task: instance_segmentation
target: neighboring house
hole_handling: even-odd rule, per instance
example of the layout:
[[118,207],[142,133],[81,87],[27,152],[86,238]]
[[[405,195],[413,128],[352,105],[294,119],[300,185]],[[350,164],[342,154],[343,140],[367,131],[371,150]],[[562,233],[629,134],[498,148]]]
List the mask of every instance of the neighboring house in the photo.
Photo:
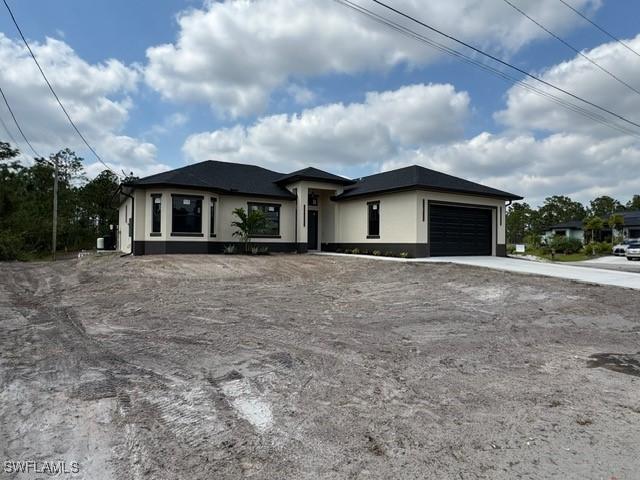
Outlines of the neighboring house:
[[544,235],[544,239],[548,241],[557,236],[560,236],[577,239],[584,242],[584,237],[583,220],[573,220],[571,221],[549,226]]
[[505,204],[522,197],[418,166],[412,166],[352,180],[313,168],[306,168],[286,175],[256,166],[216,161],[206,161],[120,185],[122,202],[120,209],[119,250],[137,255],[168,253],[220,253],[226,245],[238,244],[231,223],[235,219],[232,213],[235,208],[256,209],[264,212],[268,220],[266,228],[252,238],[252,242],[276,252],[351,249],[399,253],[405,252],[412,257],[452,255],[505,255]]
[[[621,235],[624,240],[629,239],[636,239],[640,238],[640,210],[635,211],[619,212],[614,214],[622,216],[624,220],[624,224],[621,230],[617,230],[614,232],[609,228],[607,223],[609,216],[603,218],[604,222],[604,227],[598,235],[596,239],[610,239],[614,233],[617,235]],[[548,227],[544,234],[545,240],[549,240],[555,236],[565,236],[579,239],[584,242],[585,238],[583,220],[573,220],[568,222],[562,223]]]

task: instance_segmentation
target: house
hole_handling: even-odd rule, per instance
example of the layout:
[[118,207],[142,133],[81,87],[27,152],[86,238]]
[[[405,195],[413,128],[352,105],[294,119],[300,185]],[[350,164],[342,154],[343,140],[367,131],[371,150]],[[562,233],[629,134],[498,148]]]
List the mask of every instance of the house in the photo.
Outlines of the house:
[[252,242],[275,252],[335,251],[342,249],[378,250],[417,257],[452,255],[488,255],[505,256],[505,203],[523,198],[516,195],[419,166],[411,166],[352,180],[310,167],[286,175],[258,166],[209,160],[122,184],[118,244],[121,251],[137,255],[169,253],[219,253],[228,245],[237,243],[232,225],[234,209],[261,210],[267,218],[267,226],[252,238]]
[[[621,235],[623,240],[640,238],[640,210],[635,211],[617,212],[613,215],[620,215],[623,219],[624,223],[621,229],[614,232],[608,225],[609,215],[603,218],[604,224],[604,228],[596,234],[596,239],[600,241],[611,240],[613,235]],[[571,221],[558,224],[548,227],[543,236],[545,240],[549,240],[556,236],[565,236],[571,238],[577,238],[584,242],[585,238],[583,220],[573,220]]]

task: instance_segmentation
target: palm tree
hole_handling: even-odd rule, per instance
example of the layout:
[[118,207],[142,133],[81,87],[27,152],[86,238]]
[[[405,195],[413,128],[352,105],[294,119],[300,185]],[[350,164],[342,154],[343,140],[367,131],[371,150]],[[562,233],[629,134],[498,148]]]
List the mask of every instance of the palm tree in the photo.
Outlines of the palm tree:
[[621,236],[615,234],[622,231],[622,227],[624,226],[624,217],[619,214],[614,214],[609,217],[608,221],[608,225],[612,230],[612,236]]
[[231,226],[238,229],[232,235],[240,238],[244,246],[245,253],[249,252],[251,237],[257,233],[266,226],[266,218],[263,212],[259,210],[252,210],[248,213],[242,208],[235,208],[233,214],[240,220],[232,221]]
[[590,242],[594,242],[595,238],[595,233],[601,231],[604,225],[603,220],[599,217],[595,216],[591,216],[584,220],[583,224],[585,229],[591,233],[591,238]]

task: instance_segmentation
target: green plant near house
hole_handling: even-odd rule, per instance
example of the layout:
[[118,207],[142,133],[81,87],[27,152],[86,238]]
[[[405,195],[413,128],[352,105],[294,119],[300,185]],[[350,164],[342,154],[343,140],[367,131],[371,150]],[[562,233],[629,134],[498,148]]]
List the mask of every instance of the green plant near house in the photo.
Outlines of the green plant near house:
[[602,230],[604,226],[604,222],[601,217],[594,216],[586,218],[583,222],[584,229],[590,233],[590,242],[594,242],[596,233]]
[[236,252],[236,246],[234,245],[226,245],[225,247],[224,245],[223,252],[225,254],[235,254]]
[[563,236],[559,236],[552,239],[549,246],[550,249],[554,249],[556,253],[571,254],[581,251],[583,246],[581,241],[578,239],[565,237]]
[[251,237],[261,231],[266,225],[266,218],[263,212],[259,210],[251,210],[248,214],[244,208],[237,208],[233,210],[233,215],[239,219],[234,221],[230,224],[237,229],[233,232],[233,236],[239,237],[244,247],[244,253],[250,253],[250,247]]
[[250,249],[252,255],[258,255],[259,251],[259,247],[255,246],[252,246]]
[[381,256],[382,254],[383,253],[379,250],[373,250],[372,255],[377,256]]
[[401,252],[399,256],[402,258],[409,258],[409,253],[407,252]]
[[612,229],[613,238],[617,241],[621,241],[623,236],[622,235],[622,230],[625,224],[623,215],[618,214],[614,214],[609,217],[607,222],[608,226]]
[[396,255],[391,251],[386,251],[385,253],[384,251],[384,256],[389,257],[393,257]]
[[353,254],[361,254],[361,252],[358,248],[354,248],[351,252]]

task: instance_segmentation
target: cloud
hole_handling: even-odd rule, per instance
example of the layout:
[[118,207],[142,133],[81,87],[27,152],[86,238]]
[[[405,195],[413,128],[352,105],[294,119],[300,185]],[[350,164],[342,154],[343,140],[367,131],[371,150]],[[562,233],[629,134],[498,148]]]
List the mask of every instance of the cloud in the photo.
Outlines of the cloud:
[[[200,9],[189,9],[178,16],[179,33],[176,42],[153,46],[147,50],[146,82],[168,100],[206,103],[215,110],[235,117],[259,113],[267,107],[271,92],[297,79],[329,74],[352,74],[364,71],[383,71],[398,65],[405,65],[409,68],[425,65],[440,57],[435,51],[335,2],[311,0],[244,0],[216,2],[210,0]],[[508,6],[500,2],[487,2],[483,0],[461,0],[453,2],[426,2],[418,0],[395,0],[394,6],[475,44],[504,55],[510,55],[529,43],[546,35]],[[576,26],[579,20],[569,9],[559,7],[556,0],[526,0],[520,5],[557,32],[565,32]],[[593,11],[599,7],[601,0],[574,0],[574,7]],[[368,5],[384,16],[404,21],[378,6]]]
[[596,140],[590,135],[571,133],[560,133],[537,139],[532,134],[504,135],[493,135],[485,132],[473,138],[449,144],[403,151],[400,155],[383,163],[382,170],[388,170],[411,164],[420,164],[432,169],[459,176],[525,196],[525,201],[538,206],[547,196],[564,194],[584,203],[597,196],[606,194],[623,201],[640,192],[636,179],[628,174],[637,168],[640,151],[640,146],[633,138],[623,137]]
[[[118,61],[111,59],[102,63],[90,64],[83,60],[64,41],[48,38],[42,43],[30,42],[35,54],[72,118],[86,138],[109,164],[119,173],[121,168],[147,171],[153,168],[156,150],[155,145],[121,134],[133,105],[130,95],[135,94],[141,75],[138,68],[125,65]],[[0,69],[0,83],[26,135],[39,153],[45,156],[66,147],[72,148],[80,154],[86,154],[86,166],[89,174],[104,167],[87,154],[87,149],[72,128],[44,82],[32,59],[22,44],[0,33],[0,62],[5,68]],[[0,115],[15,140],[22,140],[3,102],[0,106]],[[25,156],[31,154],[24,142],[18,143]]]
[[[510,128],[522,130],[561,131],[590,134],[598,138],[617,136],[621,133],[561,107],[529,91],[513,86],[507,93],[507,104],[505,109],[496,113],[495,119]],[[637,113],[640,109],[640,95],[639,95],[613,79],[582,57],[578,56],[553,66],[542,73],[542,78],[549,82],[639,123]],[[640,61],[635,54],[616,42],[602,44],[584,53],[610,71],[639,90],[638,73]],[[637,51],[640,50],[640,34],[632,39],[624,41]],[[574,100],[570,100],[597,113],[603,113]],[[556,93],[547,87],[542,87],[543,90]],[[619,120],[615,121],[620,124],[626,125]]]
[[198,161],[213,158],[244,163],[258,163],[272,168],[293,170],[302,166],[313,165],[323,168],[343,168],[348,166],[379,165],[385,160],[398,154],[399,149],[452,141],[462,137],[464,123],[469,111],[469,98],[466,92],[458,92],[450,85],[409,85],[394,91],[368,92],[363,103],[344,104],[335,103],[304,110],[299,114],[288,115],[284,114],[262,117],[249,127],[238,125],[233,127],[190,135],[182,149],[191,160]]

